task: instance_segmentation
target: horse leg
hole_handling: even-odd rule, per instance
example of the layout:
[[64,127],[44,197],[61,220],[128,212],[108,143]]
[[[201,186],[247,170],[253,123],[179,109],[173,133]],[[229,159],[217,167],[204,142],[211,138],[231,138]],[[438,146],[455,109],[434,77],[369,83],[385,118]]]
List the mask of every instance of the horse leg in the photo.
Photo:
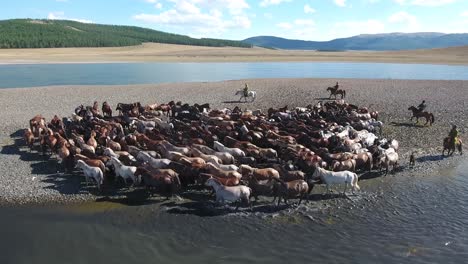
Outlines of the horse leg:
[[346,196],[346,191],[348,184],[349,183],[345,182],[344,191],[343,190],[343,195]]

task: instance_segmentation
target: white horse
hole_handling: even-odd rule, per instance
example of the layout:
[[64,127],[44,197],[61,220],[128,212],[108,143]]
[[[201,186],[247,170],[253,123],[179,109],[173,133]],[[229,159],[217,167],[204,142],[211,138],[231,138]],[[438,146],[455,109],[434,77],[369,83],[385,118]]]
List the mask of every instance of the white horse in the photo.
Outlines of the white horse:
[[138,153],[137,158],[140,161],[144,163],[148,163],[152,168],[159,169],[164,169],[168,167],[170,165],[171,161],[172,160],[166,159],[157,159],[152,157],[147,153],[142,151]]
[[387,152],[389,153],[384,153],[380,160],[381,164],[381,171],[384,167],[386,170],[385,176],[386,174],[387,176],[389,169],[389,167],[392,166],[392,170],[393,172],[398,165],[399,156],[398,153],[394,152]]
[[112,156],[110,161],[109,161],[114,167],[116,177],[120,177],[124,180],[125,184],[127,179],[131,179],[132,180],[134,184],[138,183],[138,180],[134,175],[137,169],[137,167],[133,166],[127,166],[122,164],[117,158],[113,157]]
[[104,155],[112,158],[113,157],[117,159],[119,159],[121,156],[126,157],[133,162],[137,162],[137,161],[133,155],[126,151],[114,151],[110,148],[105,148],[103,154]]
[[217,141],[214,141],[214,149],[221,152],[226,152],[230,154],[235,157],[244,157],[246,156],[245,152],[238,148],[230,148],[226,147],[221,143]]
[[[211,178],[206,181],[205,185],[210,186],[215,190],[216,196],[216,203],[233,202],[245,202],[250,205],[250,201],[249,201],[252,191],[249,187],[245,186],[234,186],[230,187],[221,185],[218,181],[213,178]],[[238,209],[239,205],[238,203],[236,210]]]
[[88,185],[88,178],[91,178],[95,180],[97,184],[98,189],[100,189],[104,178],[102,170],[100,168],[94,167],[87,165],[84,161],[80,160],[78,160],[76,166],[74,167],[82,169],[83,172],[86,180],[86,184]]
[[240,102],[243,98],[245,102],[249,98],[251,98],[251,102],[253,102],[256,98],[256,91],[249,91],[248,90],[247,95],[246,97],[243,90],[238,90],[240,91],[237,91],[235,95],[241,95],[240,99],[239,100]]
[[322,168],[317,167],[313,175],[314,178],[320,177],[322,181],[326,184],[327,188],[327,193],[329,193],[330,192],[329,187],[330,185],[335,184],[345,184],[345,188],[344,189],[343,194],[345,194],[348,184],[350,184],[352,188],[352,193],[354,194],[355,189],[360,190],[360,188],[358,185],[358,178],[357,174],[349,171],[334,172],[326,170]]

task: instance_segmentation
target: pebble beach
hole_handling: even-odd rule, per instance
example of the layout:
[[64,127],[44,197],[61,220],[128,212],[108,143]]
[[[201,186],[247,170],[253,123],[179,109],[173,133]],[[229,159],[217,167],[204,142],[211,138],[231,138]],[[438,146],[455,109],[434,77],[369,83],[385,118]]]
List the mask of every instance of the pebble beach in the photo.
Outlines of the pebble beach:
[[[233,108],[237,106],[242,108],[266,110],[270,107],[282,107],[286,105],[291,109],[297,106],[304,106],[328,99],[327,87],[338,81],[347,94],[346,101],[361,106],[366,106],[380,113],[380,120],[384,122],[383,136],[400,141],[401,171],[394,175],[424,174],[440,167],[449,167],[461,159],[456,157],[444,159],[440,157],[442,141],[453,123],[459,127],[463,139],[468,126],[467,117],[468,81],[375,80],[353,79],[257,79],[206,83],[176,83],[152,85],[110,86],[63,86],[5,89],[0,89],[0,102],[3,120],[0,125],[0,163],[3,169],[0,175],[0,204],[22,204],[69,203],[95,200],[98,197],[92,194],[79,183],[83,180],[76,175],[63,175],[54,157],[45,157],[34,151],[30,152],[22,140],[23,129],[28,127],[28,120],[37,114],[42,114],[48,122],[55,114],[62,116],[70,116],[75,107],[81,104],[90,105],[95,101],[101,102],[106,101],[114,108],[118,102],[166,103],[172,100],[190,103],[210,103],[212,108]],[[424,99],[428,105],[427,111],[434,113],[435,121],[434,126],[423,126],[423,119],[418,125],[410,121],[411,113],[407,108],[412,105],[416,106]],[[235,92],[243,88],[245,82],[258,94],[254,103],[239,103]],[[418,163],[415,170],[407,170],[406,166],[410,152],[415,152]]]

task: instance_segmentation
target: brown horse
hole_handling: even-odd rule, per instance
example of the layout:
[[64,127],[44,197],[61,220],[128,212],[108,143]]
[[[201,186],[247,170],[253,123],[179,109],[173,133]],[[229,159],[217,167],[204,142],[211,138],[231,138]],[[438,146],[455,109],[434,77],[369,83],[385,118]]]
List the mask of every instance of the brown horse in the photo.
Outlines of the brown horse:
[[340,95],[342,100],[343,99],[346,97],[346,91],[344,90],[338,89],[338,87],[328,87],[327,89],[330,93],[329,99],[331,99],[333,95],[335,99],[337,99],[337,95]]
[[463,153],[463,149],[462,151],[463,144],[461,139],[459,138],[458,137],[458,142],[455,143],[457,144],[452,144],[449,137],[446,137],[443,142],[443,147],[442,156],[444,156],[446,149],[447,151],[447,156],[452,156],[455,152],[457,148],[461,156]]
[[426,123],[423,125],[427,125],[429,123],[430,127],[435,122],[434,115],[431,113],[424,111],[419,111],[416,107],[412,106],[407,109],[413,112],[411,113],[413,114],[410,120],[412,121],[414,117],[415,119],[416,117],[416,122],[419,123],[419,118],[424,118],[426,119]]
[[273,204],[278,196],[278,206],[280,205],[281,199],[284,199],[285,204],[288,205],[287,199],[291,198],[295,198],[299,197],[300,199],[298,203],[299,205],[303,199],[306,198],[309,192],[309,187],[306,181],[302,180],[296,180],[288,182],[283,181],[275,178],[276,183],[274,189],[274,196]]
[[103,101],[102,108],[102,112],[104,117],[112,117],[112,109],[110,105],[105,101],[104,103]]

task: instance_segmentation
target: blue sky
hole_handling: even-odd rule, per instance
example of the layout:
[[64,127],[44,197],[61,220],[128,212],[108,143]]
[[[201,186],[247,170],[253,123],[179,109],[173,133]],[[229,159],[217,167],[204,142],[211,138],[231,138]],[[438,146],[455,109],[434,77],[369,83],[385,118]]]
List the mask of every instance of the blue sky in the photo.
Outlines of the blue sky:
[[18,0],[12,1],[4,0],[0,9],[0,19],[27,18],[68,19],[94,23],[142,26],[164,31],[189,35],[195,37],[211,37],[233,39],[240,39],[260,35],[270,35],[296,39],[315,40],[325,40],[362,34],[397,32],[438,32],[457,33],[468,32],[468,0],[261,0],[257,1],[247,0],[99,0]]

